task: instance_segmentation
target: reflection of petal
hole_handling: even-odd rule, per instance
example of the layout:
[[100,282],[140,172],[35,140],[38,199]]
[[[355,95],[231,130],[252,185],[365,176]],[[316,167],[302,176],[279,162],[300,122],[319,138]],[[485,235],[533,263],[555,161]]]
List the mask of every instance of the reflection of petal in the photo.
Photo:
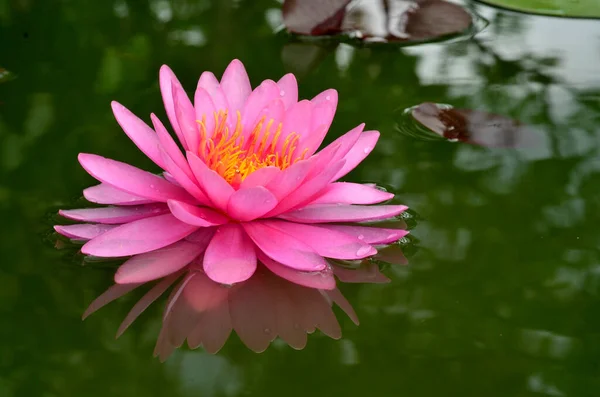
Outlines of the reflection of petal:
[[251,278],[230,288],[214,282],[201,271],[192,271],[175,289],[170,299],[155,352],[163,360],[187,338],[190,348],[203,346],[208,353],[216,353],[225,343],[233,328],[245,345],[257,352],[264,351],[277,336],[296,349],[302,349],[306,344],[307,338],[306,334],[314,332],[317,327],[327,335],[336,339],[341,337],[341,328],[332,309],[332,303],[338,304],[354,322],[359,323],[354,310],[337,289],[326,291],[301,286],[287,281],[273,274],[262,266]]
[[345,283],[387,283],[391,281],[379,271],[379,267],[373,263],[365,262],[359,267],[354,269],[350,269],[339,266],[333,266],[334,273],[339,280]]

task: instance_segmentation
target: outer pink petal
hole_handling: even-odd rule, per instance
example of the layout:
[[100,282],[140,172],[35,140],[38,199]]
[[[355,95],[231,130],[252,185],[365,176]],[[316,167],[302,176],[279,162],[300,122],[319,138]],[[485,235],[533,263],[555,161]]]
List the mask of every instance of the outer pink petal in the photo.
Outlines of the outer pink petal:
[[164,169],[159,149],[159,143],[156,134],[149,126],[121,104],[112,100],[111,105],[115,118],[123,130],[142,152],[147,155],[150,159],[160,167]]
[[[187,176],[193,179],[193,174],[192,174],[186,159],[182,152],[157,116],[152,113],[151,115],[151,119],[161,147],[161,156],[164,156],[163,152],[167,154],[170,159],[183,171],[185,171]],[[167,170],[169,169],[165,168],[163,169]]]
[[205,246],[207,246],[216,231],[217,227],[204,227],[197,230],[185,238],[186,241],[188,241]]
[[242,63],[235,58],[227,67],[221,79],[221,86],[230,106],[232,112],[241,111],[245,102],[252,90],[247,73]]
[[117,338],[121,336],[125,331],[137,318],[144,311],[157,299],[181,276],[181,273],[176,273],[162,280],[158,283],[141,298],[132,308],[120,325],[116,335]]
[[241,282],[250,278],[256,270],[257,262],[255,250],[254,246],[242,228],[237,224],[229,224],[220,226],[209,244],[204,257],[203,266],[204,270],[209,278],[216,282],[229,285]]
[[257,87],[254,90],[248,97],[242,112],[242,117],[243,131],[245,136],[248,136],[250,132],[254,129],[259,120],[262,116],[261,112],[274,100],[279,98],[280,89],[274,81],[270,80],[265,80]]
[[393,198],[394,194],[380,190],[376,188],[362,184],[351,183],[347,182],[338,182],[331,184],[323,191],[321,195],[311,202],[311,204],[328,204],[332,203],[353,204],[374,204],[389,200]]
[[401,205],[387,205],[369,206],[347,205],[325,204],[312,205],[280,215],[279,217],[293,222],[308,223],[348,222],[357,222],[371,220],[388,219],[401,213],[409,207]]
[[119,189],[131,194],[156,201],[165,202],[169,199],[174,199],[182,201],[195,203],[197,201],[192,197],[182,188],[174,185],[160,177],[127,164],[95,155],[91,154],[80,153],[78,157],[80,163],[87,172],[95,178],[102,182],[107,183]]
[[163,214],[168,212],[168,208],[163,204],[150,204],[152,205],[117,207],[111,207],[93,208],[66,210],[60,210],[59,214],[64,217],[70,219],[85,222],[111,224],[120,224]]
[[203,227],[207,227],[225,224],[230,221],[228,218],[209,208],[205,207],[199,207],[176,201],[170,200],[168,203],[169,208],[174,216],[181,221],[196,226]]
[[298,87],[297,82],[295,77],[292,73],[288,73],[281,78],[277,83],[280,89],[280,95],[284,105],[286,110],[287,109],[298,101]]
[[141,283],[137,283],[133,284],[122,284],[120,285],[116,284],[110,287],[103,293],[99,296],[91,303],[83,314],[82,319],[84,319],[107,304],[123,296],[134,289],[143,284]]
[[346,133],[318,152],[313,158],[315,158],[315,166],[309,174],[309,178],[311,178],[325,168],[331,163],[338,161],[343,158],[354,145],[355,145],[364,129],[365,124],[363,123]]
[[73,239],[84,240],[89,240],[98,236],[116,227],[116,225],[96,224],[77,224],[73,225],[58,225],[54,226],[55,231],[66,237]]
[[253,220],[262,216],[274,208],[278,202],[274,195],[264,187],[260,186],[254,186],[256,187],[244,188],[233,193],[230,198],[227,209],[227,214],[234,219],[245,222]]
[[171,69],[168,66],[164,65],[160,69],[159,76],[159,80],[161,93],[166,112],[170,122],[179,140],[185,149],[187,149],[187,144],[184,136],[182,133],[178,123],[173,98],[173,93],[172,86],[176,87],[183,90],[182,86]]
[[165,247],[178,241],[184,238],[197,229],[196,226],[189,225],[180,221],[170,214],[166,214],[150,218],[143,219],[122,225],[103,234],[91,240],[84,245],[81,250],[85,254],[103,257],[119,257],[133,255],[151,251]]
[[340,160],[340,161],[332,165],[310,180],[306,180],[296,189],[283,199],[281,199],[277,206],[266,215],[268,216],[276,216],[291,209],[308,203],[323,191],[329,184],[336,173],[343,167],[345,160]]
[[281,264],[273,260],[263,253],[259,253],[258,257],[263,264],[272,272],[276,275],[293,283],[310,288],[322,289],[329,290],[335,288],[336,284],[331,267],[327,266],[324,270],[316,272],[305,272],[296,270]]
[[120,205],[136,205],[152,203],[154,201],[148,199],[136,196],[118,189],[108,184],[101,183],[101,184],[90,187],[83,190],[83,194],[87,201],[99,204]]
[[182,87],[173,86],[172,91],[175,113],[176,118],[180,131],[186,142],[188,150],[197,151],[199,143],[199,125],[196,123],[195,110],[188,96]]
[[341,282],[348,283],[389,283],[391,280],[381,273],[377,265],[373,263],[363,263],[360,267],[353,269],[344,268],[339,266],[334,266],[333,271],[335,275]]
[[254,351],[259,352],[266,350],[270,343],[276,336],[274,329],[276,322],[274,301],[270,286],[265,283],[265,277],[261,274],[257,274],[242,285],[237,290],[231,292],[229,302],[232,324],[236,332],[244,344]]
[[268,256],[274,260],[295,269],[305,271],[320,271],[326,268],[327,265],[323,258],[314,251],[311,247],[299,240],[277,229],[271,228],[263,221],[255,221],[243,224],[244,229],[257,246]]
[[374,227],[343,225],[323,224],[322,227],[327,229],[344,233],[355,237],[369,244],[386,244],[397,241],[409,233],[407,230],[395,229],[389,229]]
[[191,175],[192,171],[187,164],[187,161],[183,169],[176,164],[167,153],[163,151],[163,156],[166,167],[169,171],[172,180],[165,173],[165,178],[174,184],[176,183],[187,191],[190,195],[196,199],[199,204],[208,205],[212,204],[204,192],[200,189],[194,176],[188,177],[188,171]]
[[213,134],[215,126],[215,121],[214,114],[216,110],[213,102],[209,93],[205,89],[201,87],[197,87],[195,94],[194,101],[195,112],[197,121],[203,121],[206,130],[207,138],[210,138]]
[[204,162],[194,154],[190,152],[187,152],[187,158],[194,174],[201,187],[215,206],[223,211],[227,211],[227,205],[231,196],[234,192],[234,189],[218,174],[214,171],[208,168]]
[[378,131],[367,131],[362,134],[356,143],[344,157],[346,159],[346,163],[342,169],[334,176],[336,180],[344,176],[351,171],[361,162],[367,157],[375,146],[379,138],[380,134]]
[[239,189],[240,190],[257,186],[266,186],[276,177],[282,172],[278,167],[273,166],[269,166],[257,170],[248,175],[241,183]]
[[187,265],[197,257],[207,247],[185,241],[178,241],[178,242],[158,250],[134,256],[121,265],[118,269],[115,275],[115,282],[119,284],[125,284],[146,282],[167,276],[178,271]]
[[318,254],[325,257],[351,260],[364,258],[376,254],[377,250],[365,242],[346,234],[322,227],[312,225],[289,222],[274,220],[264,222],[270,227],[275,228],[305,243],[315,250]]

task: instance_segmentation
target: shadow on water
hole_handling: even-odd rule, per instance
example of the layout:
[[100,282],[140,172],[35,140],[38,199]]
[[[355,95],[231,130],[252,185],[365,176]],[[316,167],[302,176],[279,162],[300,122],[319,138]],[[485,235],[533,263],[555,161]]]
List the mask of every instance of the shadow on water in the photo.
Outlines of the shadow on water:
[[[80,314],[91,300],[110,285],[113,273],[101,266],[79,265],[48,243],[55,210],[73,204],[92,180],[76,165],[77,152],[99,153],[152,170],[152,165],[124,136],[110,113],[109,100],[120,100],[141,116],[154,111],[164,118],[155,71],[167,62],[190,88],[202,70],[222,70],[234,56],[245,62],[253,84],[298,67],[284,52],[289,39],[272,31],[281,24],[280,4],[267,1],[119,1],[111,2],[0,2],[1,67],[19,77],[0,84],[0,208],[2,223],[0,283],[0,310],[7,325],[0,328],[0,396],[71,395],[190,395],[223,396],[248,395],[391,395],[432,396],[441,394],[482,395],[594,396],[599,387],[600,323],[596,312],[600,301],[599,234],[594,215],[600,210],[599,165],[600,85],[597,48],[600,26],[596,21],[560,20],[510,13],[479,4],[473,7],[490,25],[473,40],[405,47],[334,45],[301,71],[300,95],[308,98],[328,87],[339,89],[340,103],[329,141],[361,122],[383,134],[372,155],[346,179],[385,184],[422,217],[413,233],[420,249],[407,266],[389,266],[383,271],[393,282],[380,285],[343,285],[343,292],[362,319],[358,328],[338,314],[345,337],[336,342],[316,333],[301,353],[279,343],[258,356],[233,338],[217,356],[186,350],[178,351],[163,365],[150,357],[160,326],[160,307],[152,307],[116,342],[113,333],[140,294],[125,297],[82,323]],[[533,148],[497,148],[423,140],[396,131],[399,112],[427,101],[501,115],[536,128],[543,139]]]

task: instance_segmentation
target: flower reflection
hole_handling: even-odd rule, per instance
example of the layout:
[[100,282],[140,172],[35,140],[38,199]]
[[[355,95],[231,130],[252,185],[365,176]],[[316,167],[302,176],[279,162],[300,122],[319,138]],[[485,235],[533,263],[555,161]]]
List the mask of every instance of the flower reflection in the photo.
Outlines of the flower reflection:
[[298,101],[296,80],[290,73],[276,83],[268,79],[253,90],[241,61],[233,60],[220,81],[209,71],[202,74],[192,103],[172,71],[164,65],[160,71],[160,85],[166,111],[185,156],[159,120],[152,114],[153,129],[116,101],[111,105],[117,121],[136,145],[165,172],[160,177],[124,163],[91,154],[79,154],[80,164],[102,184],[84,190],[87,201],[109,206],[59,211],[62,216],[87,223],[54,227],[60,233],[72,239],[86,240],[81,253],[100,258],[130,257],[115,272],[115,285],[91,304],[83,317],[143,284],[159,280],[133,308],[118,330],[118,336],[154,301],[179,280],[166,307],[156,352],[163,358],[187,338],[190,347],[202,346],[211,353],[220,349],[233,328],[250,349],[262,352],[277,335],[295,348],[304,348],[307,334],[318,328],[331,337],[340,337],[339,326],[331,309],[332,301],[341,306],[356,323],[356,315],[336,287],[335,275],[344,282],[385,282],[377,268],[360,262],[377,254],[377,247],[397,241],[407,234],[406,230],[363,223],[394,218],[408,208],[402,205],[370,205],[390,200],[394,195],[369,184],[338,182],[370,153],[379,138],[378,131],[364,131],[361,124],[317,153],[331,123],[337,106],[337,91],[328,89],[311,100]]

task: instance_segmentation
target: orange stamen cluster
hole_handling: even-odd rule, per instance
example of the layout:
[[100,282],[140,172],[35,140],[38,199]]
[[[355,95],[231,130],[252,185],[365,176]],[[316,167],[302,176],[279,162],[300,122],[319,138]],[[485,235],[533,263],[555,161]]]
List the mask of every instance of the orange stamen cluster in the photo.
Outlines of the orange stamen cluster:
[[255,170],[270,166],[274,166],[283,170],[299,160],[303,159],[309,149],[307,149],[298,157],[294,158],[300,135],[294,132],[290,133],[279,148],[278,144],[282,130],[282,124],[274,125],[273,118],[266,122],[266,117],[261,118],[245,140],[240,112],[238,110],[236,124],[232,132],[226,122],[228,111],[219,111],[214,113],[215,127],[212,136],[208,136],[205,117],[198,121],[200,137],[198,153],[210,169],[214,170],[235,187]]

